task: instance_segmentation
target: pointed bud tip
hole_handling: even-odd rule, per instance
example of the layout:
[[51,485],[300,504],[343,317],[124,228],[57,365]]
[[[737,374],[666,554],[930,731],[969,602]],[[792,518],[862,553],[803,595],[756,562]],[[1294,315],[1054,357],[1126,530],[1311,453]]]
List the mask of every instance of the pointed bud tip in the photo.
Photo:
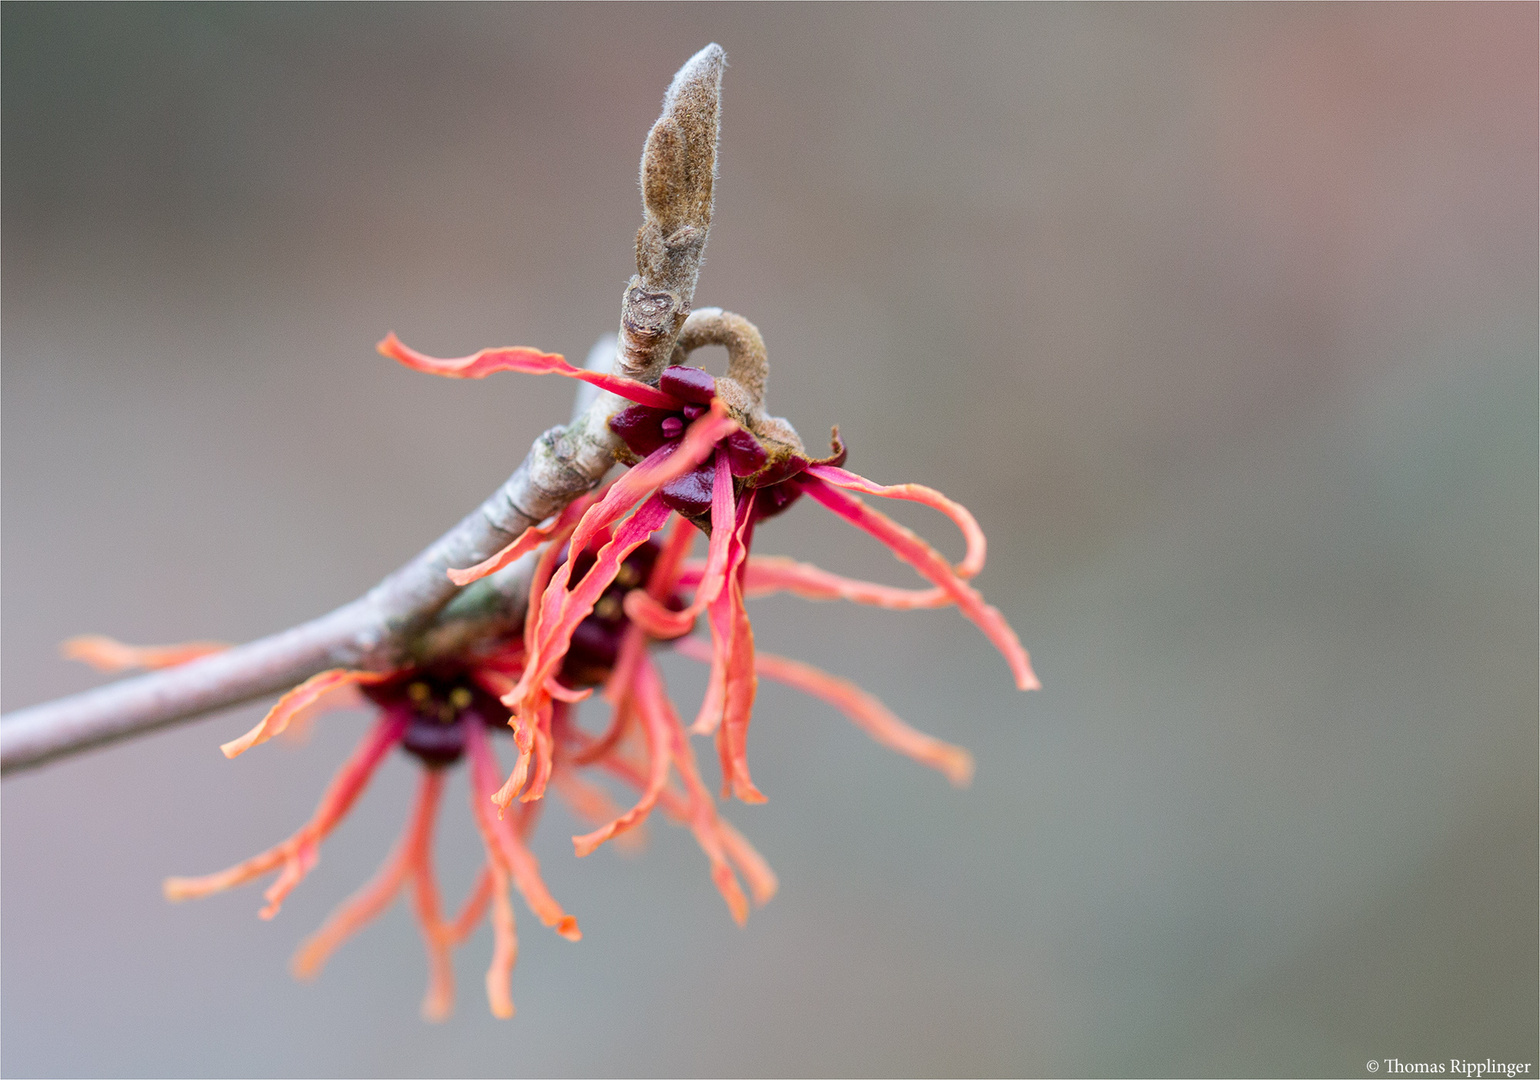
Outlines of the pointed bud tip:
[[717,43],[711,43],[692,56],[679,70],[671,83],[665,99],[665,106],[674,100],[686,85],[693,83],[711,82],[719,84],[722,71],[726,65],[725,51]]

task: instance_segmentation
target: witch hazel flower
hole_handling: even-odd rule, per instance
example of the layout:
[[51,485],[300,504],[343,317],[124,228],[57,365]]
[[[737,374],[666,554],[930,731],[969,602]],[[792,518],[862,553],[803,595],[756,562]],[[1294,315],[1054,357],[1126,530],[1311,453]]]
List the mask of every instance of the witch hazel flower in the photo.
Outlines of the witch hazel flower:
[[[553,677],[576,626],[612,581],[628,551],[665,526],[671,510],[709,534],[708,557],[692,574],[694,598],[685,610],[669,612],[642,590],[626,594],[626,612],[646,634],[657,639],[680,638],[703,613],[711,636],[711,676],[692,731],[716,735],[725,791],[748,803],[766,800],[750,777],[745,746],[758,675],[785,665],[756,666],[753,633],[744,602],[751,586],[756,593],[787,591],[814,599],[841,598],[897,609],[956,605],[1004,655],[1021,690],[1039,687],[1026,652],[1003,616],[967,583],[985,564],[985,537],[968,510],[933,489],[917,484],[882,485],[840,468],[847,454],[835,431],[831,456],[811,459],[791,424],[763,409],[768,366],[763,338],[747,319],[716,309],[702,309],[687,318],[671,359],[654,386],[576,369],[558,358],[524,349],[495,348],[457,359],[434,359],[405,346],[392,334],[380,343],[380,352],[415,370],[451,377],[477,379],[502,370],[562,374],[594,382],[634,403],[614,414],[608,424],[621,443],[616,459],[634,464],[578,522],[574,540],[584,540],[624,518],[613,543],[579,582],[559,572],[531,596],[531,664],[503,701],[513,710],[521,760],[497,795],[498,804],[540,798],[549,769],[549,716],[552,701],[572,698]],[[810,565],[749,556],[756,522],[781,512],[804,494],[877,539],[932,584],[927,590],[903,590],[844,578]],[[945,513],[964,532],[967,551],[956,567],[919,536],[861,500],[860,494],[918,502]],[[534,527],[482,565],[450,575],[461,585],[500,568],[547,537],[542,527]],[[728,372],[720,378],[684,363],[692,351],[708,344],[727,347]]]
[[[166,879],[164,892],[173,901],[204,898],[272,874],[260,916],[274,919],[288,896],[319,863],[321,845],[348,814],[390,752],[399,749],[422,766],[418,789],[400,839],[375,876],[346,901],[298,948],[291,965],[297,978],[315,978],[335,950],[405,893],[428,951],[429,983],[422,1014],[433,1021],[449,1016],[455,998],[451,952],[488,918],[495,938],[485,988],[493,1015],[513,1016],[510,980],[517,956],[516,920],[509,891],[517,891],[538,919],[568,941],[582,939],[578,924],[547,889],[528,843],[543,804],[526,800],[502,812],[493,800],[503,776],[492,740],[509,733],[510,711],[499,700],[526,667],[528,635],[493,642],[468,657],[386,672],[333,669],[314,676],[285,694],[252,730],[221,747],[231,759],[327,711],[370,706],[377,714],[374,724],[334,776],[308,822],[275,846],[216,874]],[[573,840],[580,855],[613,838],[630,839],[655,806],[694,833],[710,862],[712,876],[738,922],[747,918],[750,896],[761,905],[773,897],[778,884],[766,861],[720,813],[691,756],[687,735],[650,660],[633,655],[630,680],[634,695],[616,708],[610,728],[597,737],[581,730],[566,698],[609,681],[635,632],[623,610],[624,591],[640,584],[665,603],[683,606],[663,583],[676,580],[692,528],[676,530],[666,545],[647,541],[629,553],[609,590],[574,632],[557,677],[564,692],[552,709],[553,767],[548,779],[575,815],[596,827]],[[472,812],[487,856],[479,877],[455,915],[444,910],[433,864],[433,838],[447,770],[464,759],[468,762]],[[93,635],[65,642],[65,654],[107,671],[175,666],[226,647],[216,642],[139,649]],[[574,504],[541,556],[539,572],[546,577],[570,560],[577,516],[599,501],[596,495]],[[590,775],[608,778],[640,794],[637,804],[624,812]],[[580,573],[594,564],[594,551],[578,555]],[[671,766],[683,787],[668,781]]]

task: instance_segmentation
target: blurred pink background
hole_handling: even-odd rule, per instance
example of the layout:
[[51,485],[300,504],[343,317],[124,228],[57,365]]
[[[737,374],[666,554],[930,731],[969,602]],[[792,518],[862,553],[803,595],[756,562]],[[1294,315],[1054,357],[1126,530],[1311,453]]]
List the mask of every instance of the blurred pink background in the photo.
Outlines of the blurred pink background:
[[[570,385],[509,375],[464,385],[409,374],[371,351],[387,329],[438,355],[523,343],[579,357],[615,324],[639,218],[636,160],[672,71],[709,40],[728,50],[717,213],[697,300],[745,313],[765,332],[774,365],[770,404],[813,441],[838,422],[861,473],[935,485],[973,508],[991,538],[981,586],[1029,647],[1046,689],[1022,696],[979,633],[951,612],[896,614],[775,600],[754,609],[759,643],[861,681],[917,726],[973,748],[980,771],[968,792],[875,746],[824,706],[771,686],[761,694],[750,752],[769,805],[727,809],[781,873],[782,895],[737,930],[688,834],[657,822],[643,857],[571,857],[572,820],[553,806],[536,846],[553,891],[583,922],[582,944],[559,941],[522,910],[514,1021],[492,1021],[481,993],[488,932],[459,953],[460,1007],[447,1025],[421,1024],[422,948],[400,907],[345,948],[314,986],[289,981],[287,954],[382,858],[405,817],[412,766],[393,761],[276,922],[257,921],[258,889],[173,908],[159,897],[162,876],[219,869],[278,840],[302,820],[367,717],[333,715],[305,747],[274,745],[231,764],[216,749],[259,714],[249,707],[4,782],[0,1070],[9,1075],[384,1075],[1363,1074],[1365,1060],[1537,1059],[1537,10],[1534,5],[996,6],[6,6],[3,16],[3,706],[15,709],[101,681],[56,657],[57,641],[90,630],[137,642],[258,637],[350,599],[436,536],[498,484],[570,402]],[[810,505],[763,529],[756,546],[897,583],[905,576],[884,551]],[[479,855],[460,786],[443,823],[439,862],[452,896],[468,886]],[[958,550],[939,516],[899,515]],[[700,673],[669,666],[682,699],[699,692]]]

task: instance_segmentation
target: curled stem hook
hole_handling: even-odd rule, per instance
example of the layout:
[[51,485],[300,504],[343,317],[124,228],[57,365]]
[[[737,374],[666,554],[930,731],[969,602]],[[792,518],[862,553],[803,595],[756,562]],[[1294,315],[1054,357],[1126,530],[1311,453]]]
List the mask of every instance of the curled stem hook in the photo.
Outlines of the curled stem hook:
[[683,363],[689,354],[699,348],[711,345],[724,345],[728,354],[727,376],[741,386],[752,403],[754,413],[763,413],[768,367],[767,352],[763,338],[753,323],[741,316],[718,308],[704,308],[693,311],[684,324],[673,354],[672,363]]

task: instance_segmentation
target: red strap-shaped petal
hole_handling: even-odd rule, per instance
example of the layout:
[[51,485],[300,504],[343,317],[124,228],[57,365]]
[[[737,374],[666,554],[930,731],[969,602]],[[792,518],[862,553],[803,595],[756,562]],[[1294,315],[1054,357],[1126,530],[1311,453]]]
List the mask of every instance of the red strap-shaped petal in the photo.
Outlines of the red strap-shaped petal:
[[841,468],[831,465],[813,464],[805,472],[837,487],[877,496],[915,502],[936,509],[951,519],[964,535],[966,546],[964,558],[955,568],[956,575],[965,579],[975,576],[984,566],[986,554],[986,538],[975,518],[966,508],[932,488],[918,484],[881,485]]
[[767,800],[751,780],[747,760],[747,732],[757,691],[757,677],[754,667],[754,641],[752,627],[744,604],[741,569],[748,552],[748,531],[752,529],[755,492],[751,489],[740,504],[730,552],[727,586],[713,606],[725,604],[726,621],[729,629],[723,675],[723,718],[718,740],[724,779],[724,798],[729,784],[733,795],[747,803],[762,803]]
[[579,583],[567,593],[558,619],[541,645],[541,663],[551,669],[545,673],[548,691],[561,659],[565,656],[577,625],[591,614],[599,599],[617,576],[627,556],[664,525],[671,512],[658,496],[652,495],[631,516],[615,530],[613,537],[597,553],[594,563]]
[[672,611],[648,592],[634,590],[625,597],[624,609],[629,618],[642,625],[649,635],[661,639],[670,639],[688,633],[697,618],[720,593],[725,585],[729,550],[733,535],[735,510],[730,465],[727,454],[718,451],[715,456],[711,512],[712,529],[704,571],[697,584],[696,594],[691,604],[682,611]]
[[[727,664],[731,648],[733,621],[733,602],[729,588],[716,588],[707,606],[708,623],[713,643],[713,659],[706,692],[696,719],[690,730],[694,734],[714,734],[723,720],[727,696]],[[733,542],[740,522],[746,523],[749,517],[729,499],[725,507],[719,508],[714,497],[712,527],[714,544],[726,541],[726,556],[721,571],[723,583],[736,574],[745,555]],[[703,583],[714,571],[708,557]],[[724,785],[730,773],[724,756]]]
[[1025,690],[1040,689],[1040,684],[1032,670],[1027,652],[1022,647],[1015,633],[998,610],[984,602],[980,594],[958,576],[942,555],[910,530],[887,517],[819,476],[812,475],[798,481],[806,493],[839,515],[877,538],[899,558],[948,594],[968,618],[975,622],[1008,661],[1019,689]]
[[[812,601],[843,600],[893,610],[914,610],[944,607],[953,603],[953,598],[940,588],[914,589],[894,587],[838,575],[811,564],[780,556],[750,556],[745,564],[744,593],[747,599],[786,591]],[[685,564],[680,577],[681,585],[687,587],[700,581],[705,569],[702,560],[691,560]]]
[[697,530],[693,523],[682,517],[676,516],[660,552],[654,563],[646,588],[650,595],[661,601],[672,594],[677,586],[681,569],[693,545]]
[[[696,420],[679,443],[662,447],[617,479],[598,502],[585,512],[570,539],[570,550],[581,553],[600,532],[625,515],[636,503],[676,477],[697,467],[713,450],[717,441],[738,428],[728,416],[721,401],[714,401],[709,412]],[[533,593],[530,607],[536,618],[526,620],[526,642],[529,659],[518,693],[521,697],[548,679],[560,657],[548,657],[546,646],[565,605],[574,561],[570,559],[555,569],[538,593]]]
[[479,379],[501,371],[512,371],[530,374],[552,373],[582,380],[641,404],[674,410],[681,409],[685,403],[655,387],[625,377],[573,367],[560,355],[522,347],[501,347],[484,349],[470,356],[446,359],[429,357],[405,345],[392,332],[376,346],[381,354],[419,372],[454,378]]
[[[630,617],[633,597],[646,596],[655,609],[666,610],[659,601],[673,593],[682,564],[694,541],[696,527],[684,517],[675,516],[667,537],[654,563],[644,590],[633,589],[625,598],[624,609]],[[610,731],[605,736],[613,741],[618,738],[628,702],[632,694],[636,670],[640,660],[645,654],[648,643],[648,630],[632,615],[632,622],[623,635],[614,666],[602,694],[612,704],[614,711]]]

